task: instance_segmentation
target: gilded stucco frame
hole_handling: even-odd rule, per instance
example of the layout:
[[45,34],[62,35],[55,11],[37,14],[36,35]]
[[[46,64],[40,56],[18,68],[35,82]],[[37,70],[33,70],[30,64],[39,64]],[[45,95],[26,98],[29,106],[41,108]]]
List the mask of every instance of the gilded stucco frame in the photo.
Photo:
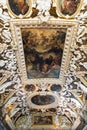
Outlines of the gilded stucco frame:
[[[22,83],[25,87],[26,84],[32,84],[36,85],[36,91],[37,89],[37,85],[35,84],[41,84],[41,83],[46,85],[47,84],[60,84],[62,86],[64,85],[66,78],[66,74],[68,70],[70,61],[72,55],[72,51],[71,51],[74,46],[75,46],[76,42],[77,31],[78,23],[80,23],[76,20],[49,20],[46,22],[42,22],[41,20],[37,19],[36,20],[30,19],[32,20],[27,19],[23,20],[18,19],[10,21],[10,25],[13,39],[13,41],[12,45],[14,50],[15,50],[17,59],[17,62],[21,77],[22,81]],[[67,32],[65,42],[63,55],[62,59],[60,75],[59,78],[44,78],[32,79],[28,79],[27,76],[25,63],[25,59],[23,50],[23,46],[21,32],[21,28],[67,28]]]
[[[43,92],[45,93],[41,92],[36,92],[34,93],[33,93],[27,97],[27,100],[26,100],[29,107],[36,109],[48,109],[54,107],[55,109],[58,105],[58,101],[60,100],[59,96],[54,93],[50,92],[45,92],[47,93]],[[32,97],[36,96],[37,95],[42,95],[40,96],[45,95],[50,95],[54,97],[55,101],[54,102],[50,104],[45,104],[47,105],[43,104],[45,105],[37,105],[35,104],[31,101]]]

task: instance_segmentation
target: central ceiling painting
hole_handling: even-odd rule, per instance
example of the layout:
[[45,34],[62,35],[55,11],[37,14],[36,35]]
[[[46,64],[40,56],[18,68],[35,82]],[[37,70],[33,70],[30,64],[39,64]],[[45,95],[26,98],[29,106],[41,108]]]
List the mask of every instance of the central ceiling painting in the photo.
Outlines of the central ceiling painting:
[[66,35],[67,29],[65,28],[48,28],[27,28],[29,29],[23,28],[22,30],[21,28],[23,44],[25,59],[27,75],[28,79],[37,78],[59,78],[61,66],[61,63],[63,54],[64,46]]

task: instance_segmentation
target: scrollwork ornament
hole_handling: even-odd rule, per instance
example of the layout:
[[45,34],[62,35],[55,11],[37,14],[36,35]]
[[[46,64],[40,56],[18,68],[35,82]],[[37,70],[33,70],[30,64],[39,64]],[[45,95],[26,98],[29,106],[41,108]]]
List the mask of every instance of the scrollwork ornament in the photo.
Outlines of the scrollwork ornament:
[[51,6],[52,0],[46,0],[48,1],[42,0],[43,1],[37,0],[36,4],[37,2],[37,7],[35,7],[39,10],[39,14],[38,15],[42,14],[49,15],[49,11]]

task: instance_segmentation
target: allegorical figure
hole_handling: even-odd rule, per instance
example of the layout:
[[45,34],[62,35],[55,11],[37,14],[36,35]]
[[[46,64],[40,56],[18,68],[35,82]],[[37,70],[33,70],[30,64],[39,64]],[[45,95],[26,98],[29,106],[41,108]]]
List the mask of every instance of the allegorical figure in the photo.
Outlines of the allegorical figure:
[[80,1],[81,0],[62,0],[61,5],[61,11],[64,15],[68,15],[66,14],[70,15],[74,14],[76,11],[78,7],[78,5]]
[[25,15],[27,12],[29,8],[28,3],[27,4],[26,0],[9,0],[9,2],[11,9],[13,12],[14,13],[17,15],[21,15],[19,14]]

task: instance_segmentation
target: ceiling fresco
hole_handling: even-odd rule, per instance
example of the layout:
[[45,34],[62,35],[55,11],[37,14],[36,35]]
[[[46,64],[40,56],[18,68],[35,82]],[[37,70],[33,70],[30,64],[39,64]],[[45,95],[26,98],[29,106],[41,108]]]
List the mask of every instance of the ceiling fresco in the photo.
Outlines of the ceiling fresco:
[[0,0],[0,130],[87,130],[87,1],[85,0],[21,0]]
[[[60,74],[61,64],[62,57],[63,53],[65,39],[66,33],[66,29],[59,28],[60,29],[49,29],[45,28],[43,29],[39,28],[41,29],[22,29],[22,34],[24,49],[25,58],[27,73],[28,78],[58,78]],[[61,31],[59,30],[61,29]]]

